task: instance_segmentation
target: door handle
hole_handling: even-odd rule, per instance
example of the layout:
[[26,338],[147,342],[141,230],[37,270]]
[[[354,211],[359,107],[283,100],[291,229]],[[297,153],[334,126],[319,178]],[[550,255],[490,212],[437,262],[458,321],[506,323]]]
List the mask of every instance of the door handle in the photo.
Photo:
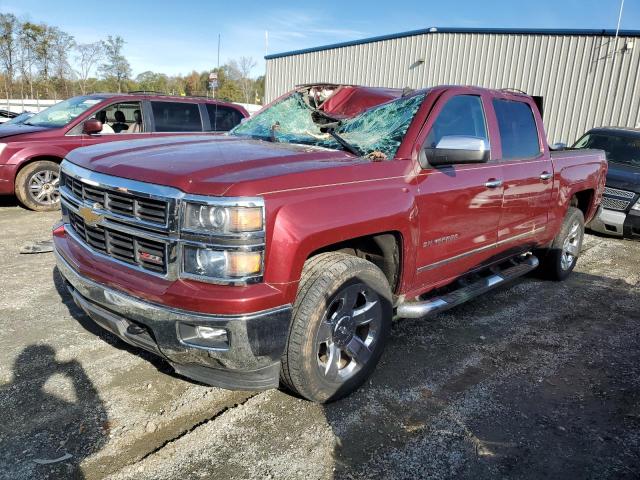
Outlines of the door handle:
[[490,188],[497,188],[502,186],[503,182],[502,180],[496,179],[491,179],[485,183],[485,187]]
[[550,180],[553,176],[553,174],[546,171],[539,175],[540,180],[545,181]]

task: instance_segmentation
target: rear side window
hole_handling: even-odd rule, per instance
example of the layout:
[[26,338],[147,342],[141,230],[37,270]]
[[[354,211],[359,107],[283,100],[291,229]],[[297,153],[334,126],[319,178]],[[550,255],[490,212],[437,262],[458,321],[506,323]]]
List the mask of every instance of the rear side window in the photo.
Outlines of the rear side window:
[[241,122],[244,117],[239,111],[231,107],[207,103],[206,105],[212,131],[229,131]]
[[523,159],[537,157],[540,153],[540,147],[537,128],[531,107],[526,103],[517,101],[501,100],[495,99],[493,104],[497,118],[502,147],[502,155],[503,159]]
[[155,125],[155,131],[160,132],[191,132],[202,131],[202,123],[198,105],[193,103],[179,102],[151,102],[152,111]]
[[426,141],[426,146],[430,148],[435,148],[442,137],[452,135],[477,137],[487,140],[486,123],[481,98],[474,95],[461,95],[450,98],[440,112],[433,125]]

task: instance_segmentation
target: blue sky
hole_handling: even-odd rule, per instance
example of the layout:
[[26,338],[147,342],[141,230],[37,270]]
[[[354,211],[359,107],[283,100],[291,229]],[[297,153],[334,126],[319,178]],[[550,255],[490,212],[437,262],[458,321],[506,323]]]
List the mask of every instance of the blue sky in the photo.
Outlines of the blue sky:
[[[616,28],[620,0],[501,0],[486,2],[475,0],[430,1],[426,0],[396,0],[391,2],[359,1],[326,1],[307,4],[292,1],[272,2],[237,1],[231,2],[185,0],[179,1],[118,0],[94,2],[69,0],[0,0],[0,11],[13,13],[23,19],[55,25],[70,33],[80,42],[92,42],[110,35],[120,35],[126,40],[125,53],[132,66],[134,75],[149,70],[173,74],[209,69],[216,66],[217,36],[221,35],[221,62],[242,56],[251,56],[258,61],[253,76],[264,73],[265,31],[269,32],[269,54],[433,26],[446,27],[604,28]],[[640,0],[626,0],[621,29],[640,29]]]

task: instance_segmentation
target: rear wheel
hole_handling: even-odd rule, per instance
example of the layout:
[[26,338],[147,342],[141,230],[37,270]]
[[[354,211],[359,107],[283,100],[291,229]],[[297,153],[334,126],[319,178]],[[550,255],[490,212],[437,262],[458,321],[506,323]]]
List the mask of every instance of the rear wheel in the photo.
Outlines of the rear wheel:
[[554,280],[563,280],[567,278],[575,267],[581,250],[584,237],[584,217],[582,211],[574,207],[569,207],[560,231],[552,243],[550,248],[542,256],[541,261],[540,270],[546,278]]
[[59,164],[52,161],[44,160],[30,163],[19,171],[15,182],[15,189],[16,195],[21,204],[32,210],[39,211],[50,211],[60,209],[59,178]]
[[391,292],[387,279],[379,268],[364,259],[341,253],[325,253],[312,258],[305,264],[294,308],[293,318],[287,347],[282,359],[282,381],[289,388],[310,400],[323,403],[341,398],[358,388],[373,371],[383,351],[390,330],[392,314]]

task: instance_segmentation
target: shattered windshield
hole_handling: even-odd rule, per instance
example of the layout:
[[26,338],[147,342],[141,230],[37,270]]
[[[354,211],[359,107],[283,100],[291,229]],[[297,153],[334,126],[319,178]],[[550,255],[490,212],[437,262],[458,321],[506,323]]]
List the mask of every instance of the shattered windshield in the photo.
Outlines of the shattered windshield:
[[[369,109],[355,117],[338,122],[335,127],[335,132],[364,156],[375,154],[379,158],[393,158],[404,137],[411,122],[424,98],[425,93],[397,99]],[[307,144],[336,149],[344,148],[337,140],[328,133],[321,131],[322,124],[314,121],[316,111],[304,102],[303,93],[296,92],[252,118],[234,128],[229,134],[279,142]]]

